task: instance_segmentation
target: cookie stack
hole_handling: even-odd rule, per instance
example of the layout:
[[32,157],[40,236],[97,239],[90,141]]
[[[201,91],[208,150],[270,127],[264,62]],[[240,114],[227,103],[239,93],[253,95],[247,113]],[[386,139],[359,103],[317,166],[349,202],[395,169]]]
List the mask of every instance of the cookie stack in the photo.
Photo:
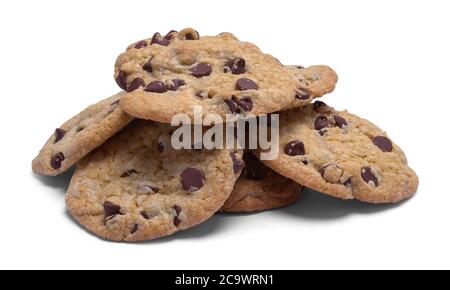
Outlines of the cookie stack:
[[[266,210],[288,205],[296,201],[303,186],[343,199],[354,199],[374,203],[394,203],[409,197],[417,190],[418,177],[408,166],[404,153],[382,130],[368,121],[344,111],[340,112],[322,102],[313,100],[333,91],[337,81],[337,74],[327,66],[300,67],[282,65],[275,57],[263,53],[253,44],[240,41],[230,33],[201,37],[197,31],[188,28],[179,32],[171,31],[164,36],[157,33],[151,38],[134,43],[118,57],[115,67],[115,79],[122,91],[89,107],[56,129],[32,164],[33,171],[39,174],[55,176],[76,165],[76,170],[69,185],[66,201],[70,213],[86,228],[100,237],[116,241],[143,241],[165,236],[194,226],[208,219],[218,211],[247,212]],[[244,151],[236,149],[174,149],[170,141],[175,128],[170,125],[173,117],[182,114],[194,120],[194,109],[201,107],[203,116],[215,114],[224,118],[228,116],[260,116],[275,113],[279,114],[279,153],[277,159],[260,161],[261,150]]]

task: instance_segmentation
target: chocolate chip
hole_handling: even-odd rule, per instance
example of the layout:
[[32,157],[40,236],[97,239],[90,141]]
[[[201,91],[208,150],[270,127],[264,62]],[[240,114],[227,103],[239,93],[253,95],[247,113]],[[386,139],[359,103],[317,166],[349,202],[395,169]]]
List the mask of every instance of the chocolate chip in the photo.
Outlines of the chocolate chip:
[[120,213],[121,207],[111,202],[107,201],[105,201],[103,205],[105,218],[108,218],[117,215],[122,214]]
[[196,40],[200,39],[200,35],[199,35],[198,31],[197,31],[193,29],[187,28],[189,29],[184,29],[180,31],[178,35],[178,39],[183,40]]
[[195,31],[190,32],[185,34],[185,39],[188,40],[198,40],[199,38],[199,34],[198,32],[194,30]]
[[177,32],[176,30],[172,30],[168,32],[164,37],[165,39],[170,40],[172,39],[175,33],[177,33]]
[[234,59],[229,61],[225,63],[224,69],[224,73],[225,72],[231,71],[232,74],[242,74],[246,72],[246,67],[245,69],[246,64],[245,59],[241,58],[236,58]]
[[55,144],[61,140],[65,136],[66,132],[66,131],[60,128],[57,128],[55,131],[54,136],[55,134],[55,139],[54,144]]
[[170,84],[167,86],[168,90],[176,91],[177,90],[182,86],[186,85],[185,81],[180,79],[173,79],[172,82],[172,84]]
[[320,136],[324,136],[327,132],[327,130],[320,130],[319,133]]
[[244,155],[245,168],[244,169],[243,176],[248,179],[251,180],[262,180],[267,176],[268,170],[253,154],[246,152]]
[[230,110],[233,114],[240,111],[237,103],[232,99],[225,99],[224,101],[228,106]]
[[134,224],[134,225],[130,232],[132,234],[136,233],[138,231],[139,225],[138,224]]
[[295,97],[300,100],[306,100],[310,98],[311,96],[311,91],[305,88],[301,88],[296,91]]
[[205,180],[204,174],[202,171],[195,168],[186,168],[181,174],[181,183],[184,189],[190,192],[194,192],[198,190],[203,187],[204,183],[204,178]]
[[128,177],[134,174],[138,174],[139,172],[134,169],[130,169],[132,170],[128,170],[123,173],[120,177],[123,178]]
[[347,123],[345,119],[337,115],[335,115],[333,116],[336,126],[337,126],[342,129],[345,126],[347,126]]
[[153,44],[157,44],[163,46],[167,46],[171,43],[170,42],[168,39],[161,37],[160,33],[155,33],[151,41],[151,45]]
[[148,84],[146,88],[144,90],[148,92],[160,93],[164,93],[167,92],[167,88],[163,82],[159,81],[152,81],[152,82]]
[[189,69],[190,73],[195,77],[199,78],[201,77],[208,76],[212,73],[212,69],[210,64],[206,63],[200,63],[195,66]]
[[392,142],[387,138],[383,136],[377,136],[372,139],[372,142],[384,152],[392,152],[393,148]]
[[247,90],[258,90],[259,88],[257,84],[252,80],[245,78],[240,78],[236,83],[236,90],[244,91]]
[[295,140],[285,145],[284,150],[285,154],[289,155],[290,156],[305,155],[305,149],[303,141]]
[[361,176],[364,181],[369,184],[369,182],[374,182],[372,183],[376,186],[378,186],[378,180],[376,176],[373,173],[370,167],[363,167],[361,171]]
[[116,77],[116,82],[121,89],[125,90],[127,89],[126,78],[127,78],[126,75],[123,71],[119,71],[118,74],[117,79]]
[[157,150],[160,152],[164,152],[165,148],[165,146],[163,142],[159,141],[157,144]]
[[152,58],[143,65],[143,69],[148,72],[151,73],[153,71],[151,63],[152,59]]
[[244,111],[248,112],[252,110],[253,108],[253,103],[251,98],[249,97],[243,97],[239,99],[235,98],[234,100],[240,108],[241,107]]
[[327,104],[321,101],[315,101],[313,105],[313,107],[315,110],[323,106],[327,106]]
[[173,222],[176,227],[178,227],[181,222],[182,221],[178,218],[180,217],[175,216],[174,219],[174,221]]
[[235,96],[231,96],[233,98],[224,100],[224,101],[228,106],[232,114],[233,113],[239,113],[243,110],[247,112],[252,110],[253,108],[253,102],[251,98],[249,97],[243,97],[239,99]]
[[347,187],[351,187],[352,185],[352,178],[351,177],[342,184]]
[[233,170],[235,174],[238,173],[244,168],[245,164],[243,160],[237,158],[236,154],[235,152],[231,152],[230,155],[231,158],[233,163]]
[[321,116],[317,117],[314,123],[314,126],[315,130],[320,130],[324,128],[328,127],[329,123],[328,124],[328,119],[324,116]]
[[142,41],[137,42],[134,47],[137,49],[141,49],[142,48],[147,47],[147,45],[146,41],[142,40]]
[[64,153],[60,152],[56,154],[51,158],[51,159],[50,163],[52,168],[55,169],[59,169],[61,167],[62,163],[65,159]]
[[175,206],[173,207],[175,211],[177,216],[179,216],[182,210],[183,209],[179,206],[177,205],[173,205]]
[[313,103],[313,108],[316,113],[323,114],[327,114],[327,115],[332,113],[334,109],[323,102],[321,101],[317,101]]
[[144,87],[145,85],[145,83],[143,79],[139,77],[137,77],[131,82],[127,89],[127,92],[132,92],[136,90],[141,87]]
[[141,214],[144,218],[145,219],[147,219],[148,221],[149,217],[146,211],[142,211]]
[[180,206],[176,205],[174,205],[173,209],[175,210],[176,214],[176,216],[174,218],[174,225],[177,226],[181,223],[181,220],[179,218],[180,212],[181,214],[182,208]]

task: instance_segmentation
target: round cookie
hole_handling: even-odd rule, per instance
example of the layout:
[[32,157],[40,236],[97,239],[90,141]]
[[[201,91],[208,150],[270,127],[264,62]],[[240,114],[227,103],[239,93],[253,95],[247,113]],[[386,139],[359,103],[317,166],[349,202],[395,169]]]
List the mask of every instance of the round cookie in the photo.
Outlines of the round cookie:
[[136,120],[125,129],[78,163],[66,196],[66,203],[71,214],[87,229],[102,238],[117,241],[140,241],[149,240],[169,235],[196,225],[206,220],[219,210],[230,195],[243,166],[243,162],[239,153],[225,150],[174,150],[170,145],[170,138],[173,128],[169,126],[142,120]]
[[46,175],[54,176],[66,171],[90,152],[102,144],[109,138],[126,126],[133,118],[124,112],[119,106],[119,102],[123,93],[119,93],[88,107],[56,129],[54,133],[49,139],[32,162],[32,168],[35,173]]
[[302,186],[276,173],[267,167],[256,158],[253,154],[246,152],[244,155],[245,167],[242,174],[236,182],[233,192],[225,203],[221,210],[223,212],[252,212],[268,210],[287,206],[295,202],[298,198],[302,189]]
[[323,66],[306,69],[302,76],[309,76],[303,83],[292,69],[284,67],[280,62],[270,55],[262,53],[254,44],[240,41],[228,32],[214,36],[200,37],[196,30],[184,29],[178,33],[173,31],[163,37],[157,33],[150,39],[140,41],[132,45],[118,57],[115,67],[115,78],[118,86],[130,93],[124,96],[121,106],[126,112],[136,117],[170,124],[173,116],[186,113],[193,120],[194,106],[201,106],[203,115],[218,114],[224,118],[227,114],[246,115],[250,114],[259,115],[270,113],[289,107],[302,106],[307,104],[324,93],[323,87],[328,87],[327,93],[332,90],[337,80],[336,74],[331,68]]
[[378,203],[393,203],[398,202],[413,195],[418,188],[418,178],[412,169],[408,167],[407,160],[402,150],[387,137],[386,133],[370,122],[345,111],[337,111],[320,101],[302,108],[284,112],[280,114],[280,145],[278,159],[262,161],[280,174],[308,187],[321,192],[343,199],[357,199],[365,202]]

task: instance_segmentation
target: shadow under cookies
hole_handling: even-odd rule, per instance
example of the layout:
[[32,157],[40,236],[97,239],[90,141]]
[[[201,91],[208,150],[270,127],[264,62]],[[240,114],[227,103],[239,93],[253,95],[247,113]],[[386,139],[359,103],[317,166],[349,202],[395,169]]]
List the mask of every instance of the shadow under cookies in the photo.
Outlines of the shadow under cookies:
[[66,218],[70,220],[75,224],[77,229],[92,237],[92,238],[107,242],[114,243],[119,243],[140,245],[153,244],[164,244],[175,241],[180,240],[189,240],[203,238],[217,234],[222,233],[229,224],[230,226],[230,221],[226,221],[224,217],[216,215],[212,217],[208,220],[196,226],[186,230],[180,231],[169,236],[163,237],[156,239],[148,241],[128,242],[123,242],[111,241],[97,236],[93,233],[88,230],[84,227],[72,216],[68,210],[66,210],[65,213]]
[[[223,232],[224,228],[231,225],[230,221],[235,222],[221,215],[216,215],[208,220],[192,228],[178,232],[170,236],[160,238],[152,241],[136,242],[133,244],[152,244],[165,243],[176,240],[193,239],[201,238],[218,233]],[[72,168],[67,171],[57,176],[45,176],[32,173],[30,174],[45,186],[53,189],[63,195],[65,195],[74,172],[76,168]],[[99,238],[81,225],[69,212],[66,208],[63,215],[76,225],[76,230],[80,230],[94,238],[109,242],[111,241]]]
[[31,173],[34,178],[38,180],[44,185],[47,187],[50,187],[56,189],[62,193],[64,196],[67,190],[71,179],[75,170],[74,166],[73,168],[71,168],[67,171],[63,173],[56,176],[46,176],[40,175],[33,173]]
[[329,196],[325,194],[309,189],[305,189],[297,202],[289,207],[283,208],[278,210],[278,214],[282,214],[297,217],[302,219],[317,220],[337,219],[347,217],[354,214],[374,214],[397,208],[404,204],[409,200],[406,200],[396,204],[374,204],[366,203],[356,200],[343,200]]
[[[297,219],[301,221],[309,220],[318,221],[334,220],[347,217],[356,214],[376,214],[399,207],[407,201],[401,202],[397,204],[373,204],[365,203],[355,200],[341,200],[306,188],[296,203],[287,207],[266,211],[251,213],[218,213],[206,221],[192,228],[178,232],[172,235],[149,241],[137,242],[126,242],[126,244],[144,245],[151,244],[163,244],[176,241],[199,239],[214,236],[218,234],[222,234],[230,228],[236,225],[237,220],[242,219],[248,216],[259,214],[264,218],[270,218],[270,215],[283,215],[291,219]],[[79,229],[90,235],[94,238],[98,238],[81,225],[66,211],[66,216],[76,224]],[[110,241],[99,238],[101,240]]]
[[[155,244],[166,243],[179,240],[188,240],[204,238],[218,234],[222,234],[236,224],[237,219],[242,219],[251,215],[261,214],[261,218],[270,218],[270,215],[279,215],[284,216],[290,219],[297,219],[300,221],[323,221],[341,219],[355,214],[360,215],[375,214],[400,207],[407,202],[407,200],[396,204],[373,204],[365,203],[355,200],[343,200],[320,193],[310,189],[305,189],[297,202],[287,207],[260,212],[252,213],[218,213],[208,220],[192,228],[178,232],[172,235],[149,241],[130,243],[135,245],[148,244]],[[51,187],[64,195],[67,189],[74,171],[73,168],[68,171],[60,175],[54,177],[42,176],[33,174],[44,186]],[[66,209],[65,216],[76,224],[76,228],[97,239],[108,241],[97,237],[77,222]]]

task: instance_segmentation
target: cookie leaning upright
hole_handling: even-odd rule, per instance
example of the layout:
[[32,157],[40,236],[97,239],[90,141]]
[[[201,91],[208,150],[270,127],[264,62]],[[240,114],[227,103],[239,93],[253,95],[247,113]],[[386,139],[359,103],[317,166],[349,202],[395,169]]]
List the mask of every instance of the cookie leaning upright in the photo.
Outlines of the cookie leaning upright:
[[[280,62],[270,55],[262,53],[254,44],[240,41],[230,33],[223,33],[216,36],[200,37],[196,30],[184,29],[178,33],[173,31],[163,37],[156,33],[153,38],[140,41],[134,44],[118,57],[115,67],[115,79],[120,87],[130,93],[124,96],[121,106],[126,112],[136,117],[170,124],[173,116],[182,113],[193,118],[194,105],[203,108],[203,116],[211,113],[218,114],[223,117],[227,114],[238,114],[245,115],[251,113],[257,115],[267,114],[287,108],[306,105],[313,99],[331,91],[338,77],[309,79],[315,82],[331,81],[329,90],[315,91],[311,83],[301,82],[292,70],[283,66]],[[326,74],[337,76],[330,68],[324,66],[320,68]],[[310,75],[320,76],[312,71]]]
[[71,214],[86,228],[102,238],[118,241],[143,241],[169,235],[196,225],[206,220],[219,210],[230,195],[236,180],[242,170],[243,164],[240,153],[226,150],[176,150],[171,147],[170,139],[173,127],[148,121],[136,120],[126,128],[80,162],[71,181],[66,197],[66,203]]
[[120,109],[119,104],[122,93],[119,93],[88,107],[56,129],[54,133],[48,140],[38,155],[34,159],[32,163],[32,168],[35,173],[52,176],[57,175],[67,170],[94,149],[101,145],[109,138],[126,126],[133,118]]
[[403,151],[386,136],[385,132],[370,122],[345,111],[337,111],[322,102],[318,101],[303,108],[287,111],[280,114],[280,151],[277,159],[262,161],[277,172],[315,190],[344,199],[356,199],[367,202],[378,203],[392,203],[400,201],[413,195],[418,188],[418,177],[408,165]]

